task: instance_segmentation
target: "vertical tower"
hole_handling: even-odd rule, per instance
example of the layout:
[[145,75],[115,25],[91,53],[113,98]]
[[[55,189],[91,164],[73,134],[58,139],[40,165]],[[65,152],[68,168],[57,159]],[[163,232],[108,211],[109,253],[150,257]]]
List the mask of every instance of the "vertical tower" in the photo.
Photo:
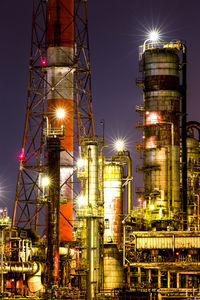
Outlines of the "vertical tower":
[[[200,167],[199,169],[200,163],[199,159],[200,149],[199,143],[200,137],[200,123],[195,121],[191,121],[187,123],[187,180],[187,221],[189,230],[200,230],[200,218],[199,183],[199,175]],[[197,132],[198,136],[195,136]]]
[[82,270],[86,271],[85,276],[80,276],[81,284],[81,289],[86,290],[86,299],[96,299],[96,293],[99,291],[101,274],[100,269],[100,260],[101,258],[100,253],[103,249],[100,249],[100,218],[102,218],[102,202],[99,197],[100,175],[99,152],[99,143],[96,141],[83,140],[82,143],[82,157],[78,163],[78,176],[82,178],[83,190],[81,197],[77,201],[77,206],[76,210],[79,221],[78,231],[77,232],[81,241],[81,262]]
[[[74,93],[73,78],[75,69],[74,54],[74,28],[73,24],[74,8],[74,0],[68,1],[69,0],[55,1],[51,0],[47,2],[46,12],[47,32],[46,37],[47,59],[46,63],[47,69],[47,80],[48,84],[47,103],[47,113],[48,123],[50,128],[58,128],[62,125],[55,121],[55,117],[53,113],[58,109],[63,109],[65,113],[64,119],[65,131],[62,141],[62,145],[65,151],[61,151],[60,165],[61,185],[63,185],[61,189],[61,199],[62,203],[60,206],[60,241],[72,240],[72,228],[71,223],[73,212],[73,195],[72,191],[73,165],[73,97]],[[65,218],[70,221],[70,224],[66,222]]]
[[[74,164],[79,154],[80,136],[88,137],[94,140],[94,130],[91,91],[90,61],[88,35],[87,4],[79,0],[33,0],[33,7],[32,30],[27,107],[25,126],[22,145],[22,151],[19,157],[20,162],[13,215],[13,224],[26,228],[32,228],[43,233],[46,227],[45,219],[47,198],[41,184],[41,179],[48,172],[46,156],[46,143],[45,134],[49,137],[58,137],[61,141],[60,163],[61,193],[60,213],[61,241],[70,241],[72,237],[72,225],[73,197],[78,193],[78,189],[74,190],[73,183],[76,179]],[[62,121],[56,121],[55,111],[60,108],[64,109],[65,115]]]
[[166,43],[148,43],[141,47],[141,61],[143,77],[143,93],[144,97],[143,114],[143,122],[137,126],[144,130],[143,143],[143,169],[144,174],[145,188],[144,192],[147,207],[153,220],[166,220],[179,213],[181,208],[180,193],[180,125],[179,114],[180,110],[179,73],[179,59],[178,52],[181,46],[176,43],[164,44]]

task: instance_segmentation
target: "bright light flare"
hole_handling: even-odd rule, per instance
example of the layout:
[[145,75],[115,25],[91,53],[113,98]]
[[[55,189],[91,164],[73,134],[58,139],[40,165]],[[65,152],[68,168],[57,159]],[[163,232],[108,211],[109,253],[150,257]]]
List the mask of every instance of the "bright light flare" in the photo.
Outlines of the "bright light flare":
[[155,137],[151,136],[153,137],[150,137],[150,138],[146,140],[146,149],[152,149],[156,148],[157,144],[156,143]]
[[161,122],[161,116],[156,112],[151,112],[147,111],[146,114],[146,125],[152,125],[157,124]]
[[155,208],[155,207],[152,203],[150,206],[151,211],[152,210],[156,209]]
[[80,206],[84,206],[85,202],[85,197],[82,195],[78,197],[77,200],[77,204]]
[[153,30],[149,32],[148,35],[148,39],[153,42],[159,41],[160,37],[160,32],[157,30]]
[[22,150],[20,154],[19,153],[18,158],[20,161],[24,161],[25,159],[24,148],[22,148]]
[[24,153],[20,153],[19,158],[20,162],[21,161],[25,160],[25,157]]
[[119,152],[121,152],[125,150],[125,141],[120,139],[116,141],[115,142],[115,149]]
[[66,114],[65,110],[61,108],[60,108],[56,110],[56,117],[59,119],[64,119],[64,118]]
[[49,186],[50,182],[50,178],[47,176],[46,176],[42,178],[42,186],[45,187]]
[[46,63],[46,58],[43,58],[41,62],[43,66],[45,66],[47,62]]
[[81,169],[85,166],[85,160],[81,158],[77,160],[77,167]]

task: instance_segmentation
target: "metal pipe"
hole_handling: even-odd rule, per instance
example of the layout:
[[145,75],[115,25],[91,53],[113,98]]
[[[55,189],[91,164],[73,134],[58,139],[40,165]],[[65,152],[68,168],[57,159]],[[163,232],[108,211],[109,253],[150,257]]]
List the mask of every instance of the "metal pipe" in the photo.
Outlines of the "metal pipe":
[[171,140],[172,146],[172,152],[171,150],[172,154],[172,209],[174,206],[175,197],[174,192],[174,174],[175,176],[174,171],[175,173],[174,166],[174,154],[175,156],[174,149],[174,125],[175,124],[171,123],[171,136],[172,142]]
[[200,198],[199,194],[194,194],[195,197],[197,197],[197,228],[198,232],[200,228],[200,206],[199,208],[200,202]]
[[59,219],[60,213],[59,215],[60,209],[60,138],[47,138],[48,166],[48,175],[51,181],[49,186],[48,217],[48,236],[47,234],[48,244],[47,255],[48,285],[50,287],[54,285],[58,284],[59,274]]
[[129,151],[128,153],[127,159],[128,161],[128,181],[129,179],[128,184],[128,214],[132,213],[131,212],[132,206],[132,178],[133,180],[132,175],[132,162]]
[[90,206],[90,191],[89,193],[90,189],[90,167],[91,153],[91,149],[89,146],[87,155],[88,163],[88,171],[87,169],[88,177],[88,183],[87,181],[88,188],[87,186],[88,190],[88,197],[87,202],[88,200],[87,204],[89,208]]
[[186,49],[187,51],[186,46],[185,44],[181,44],[182,52],[182,90],[181,88],[182,95],[182,108],[181,106],[182,112],[182,163],[182,191],[183,211],[183,230],[187,230],[187,147],[186,143],[187,133],[187,70],[186,66],[187,62]]
[[[173,208],[175,203],[174,204],[175,200],[175,195],[174,178],[175,169],[174,167],[175,163],[174,165],[174,154],[175,156],[174,149],[174,143],[175,145],[174,136],[174,123],[172,122],[163,121],[162,123],[162,121],[157,124],[169,124],[171,127],[171,177],[172,193],[172,200],[170,204],[169,210],[170,212],[170,216],[171,218],[171,214],[172,208]],[[169,198],[169,195],[168,196]]]
[[87,300],[91,300],[92,298],[92,293],[91,276],[91,257],[92,259],[91,254],[91,218],[90,216],[87,220],[87,259],[88,267],[87,278],[86,295]]
[[125,232],[125,220],[122,221],[123,227],[123,266],[125,266],[125,254],[126,256],[125,251],[125,245],[126,241]]
[[39,269],[39,264],[35,262],[6,262],[4,268],[0,267],[0,270],[2,270],[5,272],[24,273],[27,273],[32,274],[36,273]]
[[200,202],[199,199],[199,195],[197,195],[198,202],[197,203],[197,229],[199,232],[199,206]]

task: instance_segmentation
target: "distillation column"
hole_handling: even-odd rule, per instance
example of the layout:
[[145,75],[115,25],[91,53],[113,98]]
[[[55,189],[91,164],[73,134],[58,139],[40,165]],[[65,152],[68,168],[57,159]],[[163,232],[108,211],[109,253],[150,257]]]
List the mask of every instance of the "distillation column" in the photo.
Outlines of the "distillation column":
[[[78,176],[82,179],[83,187],[81,198],[77,200],[77,207],[76,209],[79,220],[79,226],[81,237],[82,245],[81,258],[81,262],[83,265],[86,272],[86,277],[83,278],[81,286],[84,290],[86,287],[86,299],[91,300],[96,298],[96,293],[99,289],[100,279],[101,278],[100,271],[100,224],[99,219],[101,216],[100,209],[99,194],[99,163],[98,146],[98,142],[94,141],[89,141],[85,140],[87,141],[82,142],[82,157],[78,163]],[[84,262],[87,262],[86,266]]]
[[98,156],[98,143],[91,141],[85,142],[84,149],[84,156],[86,160],[86,168],[87,178],[85,184],[85,211],[87,231],[87,258],[88,266],[86,290],[88,300],[96,299],[96,294],[98,286],[99,256],[99,238],[98,205],[98,193],[99,189],[98,182],[99,171]]
[[199,220],[200,216],[199,217],[200,212],[199,207],[200,203],[199,202],[199,191],[198,193],[199,185],[199,157],[200,151],[199,146],[199,142],[196,138],[192,137],[187,137],[187,156],[188,164],[187,168],[188,172],[188,202],[187,204],[188,210],[187,214],[188,220],[187,219],[188,224],[188,228],[191,230],[198,230],[200,229],[199,224],[200,224]]
[[155,43],[149,47],[146,43],[142,56],[143,75],[144,109],[143,125],[144,133],[144,151],[143,166],[145,186],[146,203],[151,212],[151,218],[154,220],[162,220],[171,219],[174,215],[178,214],[181,208],[180,195],[180,153],[180,123],[179,118],[180,104],[179,81],[179,62],[178,49],[169,44],[159,46]]
[[[189,230],[200,230],[200,202],[199,187],[200,183],[199,182],[200,160],[199,161],[200,153],[200,146],[199,142],[200,138],[200,124],[195,121],[191,121],[187,123],[187,141],[186,139],[187,145],[187,187],[187,221]],[[196,132],[198,136],[196,138]]]
[[72,183],[73,163],[73,77],[74,67],[73,69],[74,59],[73,47],[74,43],[73,30],[74,0],[49,0],[47,4],[47,83],[48,94],[47,96],[47,107],[49,122],[51,128],[60,128],[62,124],[53,118],[52,113],[61,108],[65,110],[65,116],[63,122],[65,125],[65,134],[60,146],[65,149],[60,154],[60,178],[62,187],[61,192],[60,219],[60,241],[72,241],[72,235],[73,203]]

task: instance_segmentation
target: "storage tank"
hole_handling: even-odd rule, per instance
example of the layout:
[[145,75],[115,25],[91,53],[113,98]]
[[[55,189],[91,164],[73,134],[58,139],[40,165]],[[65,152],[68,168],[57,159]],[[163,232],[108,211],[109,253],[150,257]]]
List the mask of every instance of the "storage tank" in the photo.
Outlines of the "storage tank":
[[156,43],[146,44],[142,57],[143,86],[144,108],[143,122],[144,138],[144,146],[143,165],[145,188],[146,205],[150,212],[151,220],[166,220],[171,218],[175,215],[179,214],[181,208],[180,195],[180,171],[180,126],[179,122],[180,108],[179,77],[179,61],[178,50],[173,43],[168,44]]
[[104,246],[104,289],[112,290],[123,287],[123,271],[122,258],[116,245],[114,244],[107,244],[105,245]]
[[109,243],[111,242],[118,245],[122,244],[122,216],[123,212],[122,193],[122,189],[123,167],[118,164],[113,162],[105,165],[104,168],[104,228],[104,243]]
[[117,288],[121,288],[123,285],[123,271],[122,258],[118,249],[122,247],[122,233],[123,235],[122,226],[122,217],[123,211],[122,190],[123,168],[118,162],[112,162],[108,163],[104,166],[104,289],[108,289],[111,290]]

